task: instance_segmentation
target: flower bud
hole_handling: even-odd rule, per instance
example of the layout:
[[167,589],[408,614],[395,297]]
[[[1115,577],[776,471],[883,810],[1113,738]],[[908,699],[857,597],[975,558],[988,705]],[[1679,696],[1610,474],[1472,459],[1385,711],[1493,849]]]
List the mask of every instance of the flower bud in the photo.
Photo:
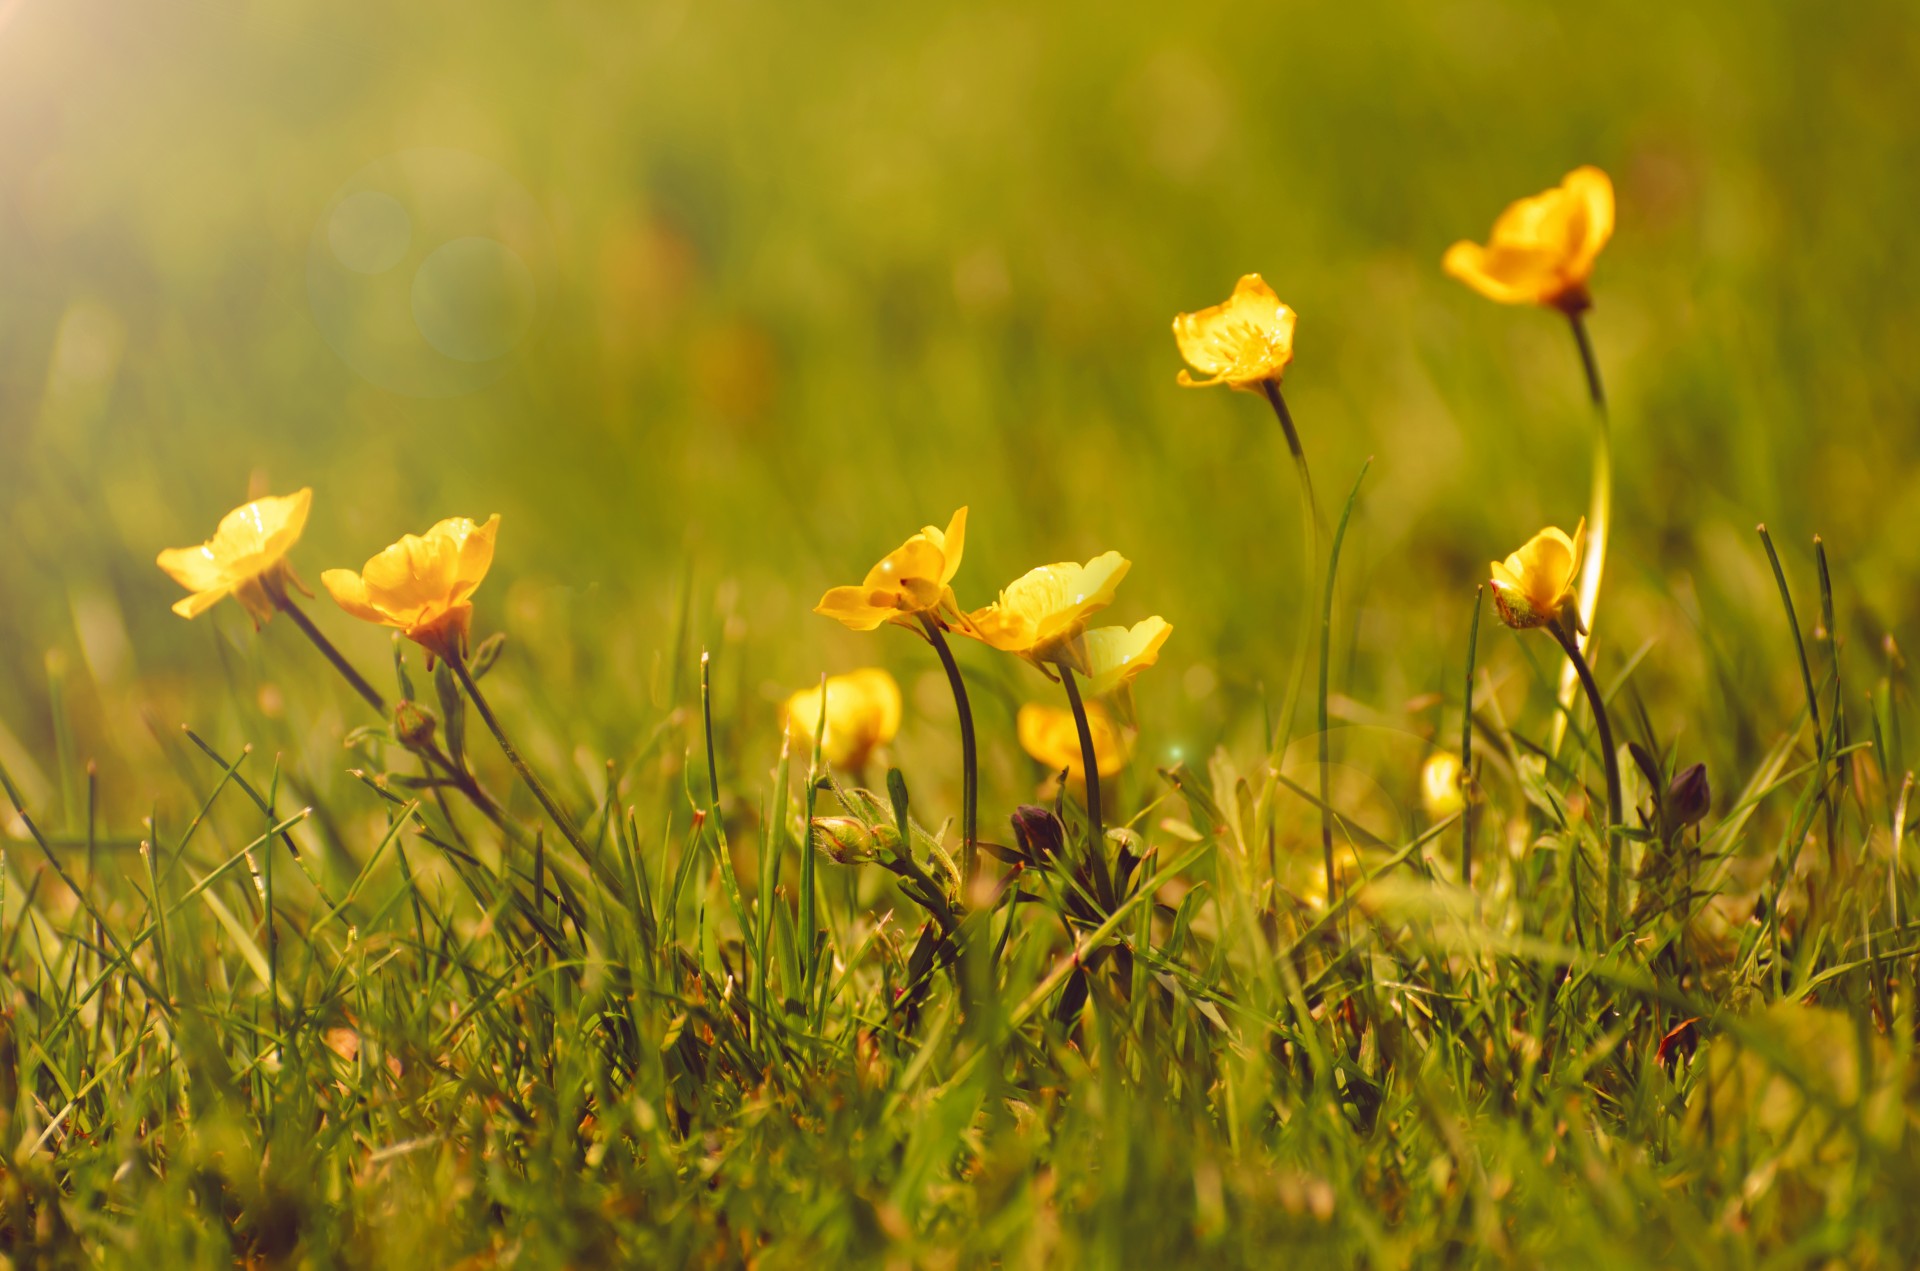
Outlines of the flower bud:
[[873,827],[856,818],[848,816],[826,816],[813,818],[812,825],[816,844],[837,864],[856,864],[872,861],[884,850],[897,843],[899,834],[888,827]]
[[1065,843],[1065,831],[1060,821],[1050,809],[1034,805],[1022,805],[1016,809],[1011,818],[1017,842],[1028,860],[1038,862],[1055,858],[1063,854]]
[[1704,819],[1711,807],[1712,795],[1704,763],[1697,763],[1675,775],[1665,795],[1664,808],[1671,826],[1675,829],[1697,824]]
[[394,731],[397,738],[408,747],[418,749],[426,747],[432,743],[438,724],[436,717],[426,708],[411,700],[402,700],[394,707]]

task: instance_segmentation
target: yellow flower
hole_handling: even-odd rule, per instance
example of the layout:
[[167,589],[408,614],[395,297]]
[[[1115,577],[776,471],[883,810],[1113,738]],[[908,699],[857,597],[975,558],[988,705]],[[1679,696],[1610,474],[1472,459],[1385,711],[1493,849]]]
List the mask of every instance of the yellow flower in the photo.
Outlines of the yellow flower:
[[271,496],[252,501],[223,516],[213,537],[198,547],[168,549],[158,554],[157,565],[192,593],[174,604],[173,611],[186,618],[194,618],[231,593],[255,620],[256,626],[270,619],[275,606],[268,587],[282,587],[293,577],[284,557],[300,538],[310,510],[312,491],[307,487],[290,496]]
[[1085,674],[1088,670],[1085,645],[1081,638],[1092,615],[1112,603],[1116,589],[1130,567],[1130,562],[1111,550],[1082,565],[1070,562],[1051,564],[1030,571],[1004,589],[995,603],[966,615],[965,632],[1002,651],[1018,654],[1038,665],[1059,661]]
[[1584,538],[1584,519],[1571,538],[1557,527],[1544,528],[1503,562],[1491,563],[1493,599],[1502,621],[1516,630],[1550,625],[1583,633],[1585,628],[1579,616],[1575,588]]
[[1231,297],[1224,303],[1192,313],[1182,313],[1174,318],[1173,329],[1180,353],[1193,369],[1212,378],[1197,381],[1184,368],[1177,377],[1181,385],[1193,387],[1225,383],[1236,389],[1255,391],[1263,381],[1279,381],[1292,358],[1296,315],[1256,273],[1241,277]]
[[1436,750],[1425,761],[1421,770],[1421,795],[1423,807],[1430,821],[1438,822],[1462,810],[1465,804],[1462,782],[1462,766],[1459,756],[1447,750]]
[[[865,668],[825,680],[826,708],[824,734],[820,742],[822,757],[834,768],[857,769],[863,767],[875,748],[894,739],[902,718],[902,695],[892,675],[879,668]],[[821,690],[819,686],[793,693],[780,708],[785,732],[795,743],[810,749],[814,741],[814,731],[821,718]]]
[[950,584],[962,561],[967,508],[957,509],[945,530],[927,525],[871,569],[860,586],[839,586],[828,590],[813,611],[835,619],[856,631],[872,631],[889,620],[916,629],[920,615],[930,615],[937,621],[942,611],[958,611]]
[[1171,625],[1157,615],[1137,623],[1131,628],[1117,626],[1088,630],[1084,636],[1088,677],[1087,693],[1096,696],[1110,694],[1125,688],[1143,671],[1157,662],[1160,650],[1171,633]]
[[408,535],[369,560],[360,573],[340,568],[323,572],[322,583],[342,609],[363,620],[396,628],[434,655],[451,660],[463,654],[472,614],[470,598],[490,568],[500,517],[496,514],[481,525],[461,516],[440,521],[423,536]]
[[[1021,705],[1016,717],[1016,729],[1020,744],[1027,753],[1053,773],[1066,770],[1074,781],[1084,781],[1084,765],[1076,723],[1071,711],[1033,703]],[[1097,770],[1100,776],[1111,776],[1124,768],[1131,751],[1131,739],[1096,702],[1087,706],[1089,730],[1093,743]]]
[[1591,304],[1586,285],[1596,258],[1614,230],[1614,195],[1609,177],[1597,167],[1583,166],[1568,174],[1560,186],[1510,205],[1498,218],[1486,247],[1466,240],[1451,245],[1443,259],[1444,270],[1486,296],[1502,303],[1533,303],[1577,314]]

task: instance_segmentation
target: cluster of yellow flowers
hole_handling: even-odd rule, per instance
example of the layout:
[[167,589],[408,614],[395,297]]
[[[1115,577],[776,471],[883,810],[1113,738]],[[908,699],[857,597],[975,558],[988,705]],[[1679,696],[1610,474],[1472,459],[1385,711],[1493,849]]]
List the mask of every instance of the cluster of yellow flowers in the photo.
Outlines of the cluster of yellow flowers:
[[[1131,626],[1090,627],[1094,616],[1109,607],[1131,563],[1117,552],[1037,567],[1006,585],[991,604],[962,609],[951,586],[964,557],[968,509],[961,507],[944,528],[927,525],[874,565],[859,585],[828,589],[815,610],[861,632],[896,623],[932,643],[947,670],[959,712],[967,771],[967,840],[973,847],[977,770],[965,684],[944,637],[955,632],[1026,661],[1065,687],[1069,711],[1029,702],[1017,714],[1021,746],[1042,763],[1087,783],[1094,830],[1098,834],[1098,777],[1121,770],[1132,746],[1130,684],[1158,658],[1172,627],[1157,614]],[[1582,166],[1552,190],[1514,203],[1496,220],[1489,243],[1456,242],[1444,255],[1444,269],[1494,300],[1554,307],[1575,321],[1591,304],[1586,281],[1613,228],[1613,189],[1604,172]],[[320,580],[337,604],[357,618],[394,628],[461,671],[472,618],[471,597],[490,567],[499,523],[497,515],[480,524],[464,517],[442,520],[421,536],[407,535],[370,559],[361,570],[327,569]],[[309,519],[312,490],[256,499],[228,514],[205,544],[160,552],[157,564],[190,592],[173,609],[191,619],[231,594],[260,625],[278,609],[296,614],[288,588],[305,589],[286,559]],[[1177,349],[1196,375],[1181,369],[1179,383],[1265,393],[1275,407],[1298,461],[1309,506],[1312,484],[1278,385],[1293,360],[1297,316],[1257,274],[1247,274],[1224,303],[1175,317]],[[781,707],[782,726],[791,739],[818,747],[829,765],[858,769],[898,732],[903,707],[899,687],[886,671],[867,667],[794,694]],[[1579,664],[1578,639],[1584,633],[1579,582],[1586,522],[1571,535],[1549,527],[1490,570],[1496,611],[1510,628],[1551,630]]]
[[[408,534],[369,560],[361,571],[334,568],[323,573],[320,580],[338,605],[357,618],[397,629],[435,656],[452,661],[464,655],[472,614],[471,597],[490,568],[499,519],[497,514],[481,525],[461,516],[440,521],[423,536]],[[184,617],[193,618],[232,594],[260,625],[289,604],[285,587],[299,584],[285,558],[304,531],[313,496],[310,488],[289,496],[270,496],[253,500],[225,516],[210,539],[197,547],[169,549],[159,554],[157,565],[192,593],[172,607]]]
[[[944,649],[943,633],[959,633],[1029,662],[1051,678],[1080,674],[1088,696],[1123,698],[1135,677],[1155,663],[1172,627],[1157,615],[1133,625],[1089,629],[1093,616],[1110,605],[1131,563],[1117,552],[1106,552],[1085,563],[1063,562],[1037,567],[1007,585],[992,604],[969,611],[960,606],[951,585],[964,555],[967,508],[955,512],[944,530],[926,525],[870,569],[860,585],[833,587],[814,609],[856,631],[870,631],[890,622],[918,632]],[[899,690],[883,672],[870,668],[826,681],[826,729],[820,740],[824,757],[856,766],[893,735],[899,719]],[[1052,769],[1084,772],[1073,713],[1030,703],[1018,713],[1017,731],[1025,750]],[[1130,745],[1117,723],[1095,703],[1088,711],[1102,774],[1121,768]],[[822,710],[818,688],[790,697],[782,712],[791,736],[811,743]]]

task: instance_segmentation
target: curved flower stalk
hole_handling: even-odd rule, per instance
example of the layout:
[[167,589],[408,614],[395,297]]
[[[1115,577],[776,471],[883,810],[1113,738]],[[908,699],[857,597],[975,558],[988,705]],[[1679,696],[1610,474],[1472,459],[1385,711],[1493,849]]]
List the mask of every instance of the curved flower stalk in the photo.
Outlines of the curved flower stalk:
[[891,674],[879,668],[863,668],[844,675],[827,677],[824,684],[795,692],[780,706],[782,729],[793,742],[808,747],[818,743],[823,758],[833,767],[856,770],[864,768],[874,751],[896,737],[902,718],[902,694]]
[[1584,625],[1579,613],[1576,586],[1585,532],[1583,522],[1571,537],[1555,527],[1545,528],[1503,561],[1491,563],[1491,586],[1495,607],[1503,623],[1516,630],[1545,629],[1560,643],[1592,708],[1607,781],[1607,819],[1600,829],[1609,853],[1604,931],[1617,935],[1621,898],[1622,850],[1618,832],[1623,826],[1621,780],[1616,749],[1604,698],[1578,643]]
[[[1581,649],[1594,621],[1609,541],[1611,492],[1611,438],[1604,389],[1583,316],[1593,303],[1587,286],[1597,257],[1612,235],[1616,218],[1613,185],[1604,170],[1588,165],[1569,173],[1558,187],[1512,203],[1496,221],[1487,245],[1458,241],[1444,255],[1442,268],[1480,293],[1500,303],[1539,305],[1561,311],[1567,318],[1576,341],[1596,417],[1590,498],[1587,516],[1588,538],[1578,593]],[[1562,710],[1553,724],[1551,748],[1557,751],[1565,732],[1566,709],[1571,706],[1577,676],[1571,663],[1562,672],[1558,697]]]
[[[1317,592],[1321,566],[1321,518],[1303,445],[1281,389],[1282,379],[1294,356],[1295,311],[1283,303],[1258,273],[1241,276],[1228,300],[1217,305],[1174,317],[1173,331],[1180,354],[1191,368],[1207,378],[1197,379],[1183,368],[1176,378],[1183,387],[1205,387],[1223,384],[1235,390],[1262,394],[1279,422],[1295,468],[1301,492],[1302,543],[1310,589]],[[1306,652],[1314,639],[1312,605],[1302,605],[1297,649],[1281,714],[1282,728],[1289,731],[1305,674]]]
[[964,680],[945,634],[966,622],[950,585],[963,559],[968,508],[962,507],[954,513],[945,529],[926,525],[870,569],[860,585],[830,588],[813,611],[838,621],[852,630],[866,632],[891,622],[917,632],[932,645],[946,673],[955,702],[962,746],[964,874],[971,879],[977,859],[978,769],[974,726]]

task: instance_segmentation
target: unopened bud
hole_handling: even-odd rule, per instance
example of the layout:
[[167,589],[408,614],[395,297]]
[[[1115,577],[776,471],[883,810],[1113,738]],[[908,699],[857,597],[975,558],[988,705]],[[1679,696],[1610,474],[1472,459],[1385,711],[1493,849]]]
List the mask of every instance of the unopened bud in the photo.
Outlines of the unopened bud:
[[1037,805],[1022,805],[1015,810],[1011,819],[1017,842],[1028,860],[1037,862],[1056,858],[1063,853],[1065,845],[1065,829],[1051,810]]
[[1672,827],[1679,828],[1696,824],[1705,818],[1711,806],[1712,796],[1705,763],[1697,763],[1678,773],[1669,785],[1665,798],[1665,810]]
[[887,827],[873,827],[856,818],[847,816],[815,817],[812,823],[816,842],[833,861],[840,864],[856,864],[874,860],[881,851],[897,843],[898,833]]
[[412,700],[401,700],[394,709],[394,734],[406,745],[413,748],[423,748],[431,743],[437,728],[437,719],[431,712]]

